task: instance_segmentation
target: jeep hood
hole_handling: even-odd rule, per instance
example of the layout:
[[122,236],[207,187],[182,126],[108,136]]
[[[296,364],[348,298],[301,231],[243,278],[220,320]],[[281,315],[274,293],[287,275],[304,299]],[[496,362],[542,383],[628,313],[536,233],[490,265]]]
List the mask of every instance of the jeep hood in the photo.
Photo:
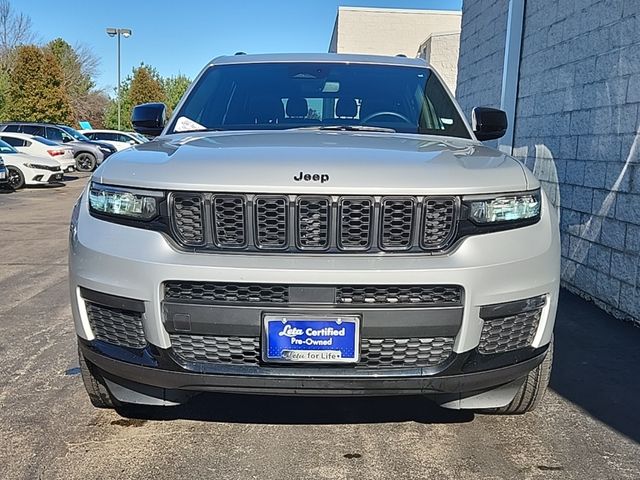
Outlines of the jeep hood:
[[286,130],[287,131],[215,132],[166,136],[114,154],[95,171],[94,179],[103,184],[172,190],[258,192],[267,193],[397,194],[465,194],[519,191],[534,187],[535,179],[519,162],[508,156],[475,141],[422,135]]

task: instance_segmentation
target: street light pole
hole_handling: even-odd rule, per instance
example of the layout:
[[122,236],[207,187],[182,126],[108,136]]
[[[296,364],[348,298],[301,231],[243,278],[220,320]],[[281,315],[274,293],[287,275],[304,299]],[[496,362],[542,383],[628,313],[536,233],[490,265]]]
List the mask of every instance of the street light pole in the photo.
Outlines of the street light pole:
[[121,55],[121,41],[120,39],[122,35],[126,38],[130,37],[132,33],[131,29],[117,28],[107,28],[106,33],[111,37],[117,36],[117,102],[118,124],[118,130],[122,129],[121,128],[121,60],[120,62]]

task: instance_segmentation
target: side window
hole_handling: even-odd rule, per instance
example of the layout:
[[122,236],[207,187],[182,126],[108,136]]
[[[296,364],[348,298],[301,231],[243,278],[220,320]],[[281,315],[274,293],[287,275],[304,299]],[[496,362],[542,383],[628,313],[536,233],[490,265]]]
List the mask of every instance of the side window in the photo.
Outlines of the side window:
[[4,130],[4,131],[8,132],[12,132],[16,133],[19,132],[20,128],[20,126],[15,124],[10,124],[9,126],[8,124]]
[[112,133],[106,132],[101,134],[101,140],[110,141],[119,141],[117,135]]
[[128,143],[133,139],[131,138],[122,134],[115,134],[115,141],[126,143]]
[[84,135],[91,140],[93,140],[97,139],[96,133],[85,133]]
[[21,132],[27,134],[37,136],[45,136],[44,130],[45,131],[44,127],[40,126],[32,125],[25,125],[21,127]]
[[14,147],[20,147],[25,146],[26,142],[23,140],[18,138],[12,137],[10,137],[0,136],[0,139],[10,145]]
[[50,127],[46,127],[46,138],[55,142],[62,142],[63,138],[62,131],[58,129]]

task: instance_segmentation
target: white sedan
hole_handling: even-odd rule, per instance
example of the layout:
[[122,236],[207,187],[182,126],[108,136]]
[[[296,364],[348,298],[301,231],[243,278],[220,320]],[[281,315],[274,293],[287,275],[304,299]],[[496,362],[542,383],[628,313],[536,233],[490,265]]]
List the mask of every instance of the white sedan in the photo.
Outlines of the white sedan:
[[0,140],[12,146],[19,152],[31,156],[39,157],[56,160],[60,165],[63,171],[66,172],[74,170],[76,163],[73,148],[69,146],[61,145],[45,138],[26,134],[9,132],[0,132]]
[[59,184],[63,178],[63,173],[59,162],[55,160],[42,157],[33,156],[18,152],[14,147],[0,140],[0,155],[3,160],[8,172],[8,182],[11,187],[16,190],[28,185],[32,185]]
[[80,132],[91,140],[98,141],[111,144],[119,151],[123,150],[132,146],[141,144],[149,141],[146,137],[134,132],[126,132],[114,130],[98,129],[94,129],[90,130],[81,130]]

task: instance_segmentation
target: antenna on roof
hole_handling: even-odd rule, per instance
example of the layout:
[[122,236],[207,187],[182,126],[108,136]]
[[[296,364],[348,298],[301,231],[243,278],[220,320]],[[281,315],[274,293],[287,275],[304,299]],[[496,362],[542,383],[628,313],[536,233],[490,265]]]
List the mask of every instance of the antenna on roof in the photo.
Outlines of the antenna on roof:
[[246,52],[240,51],[239,51],[234,54],[234,55],[238,56],[239,55],[246,55]]
[[401,54],[397,54],[394,56],[399,57],[407,58],[407,56],[405,54],[399,53]]

